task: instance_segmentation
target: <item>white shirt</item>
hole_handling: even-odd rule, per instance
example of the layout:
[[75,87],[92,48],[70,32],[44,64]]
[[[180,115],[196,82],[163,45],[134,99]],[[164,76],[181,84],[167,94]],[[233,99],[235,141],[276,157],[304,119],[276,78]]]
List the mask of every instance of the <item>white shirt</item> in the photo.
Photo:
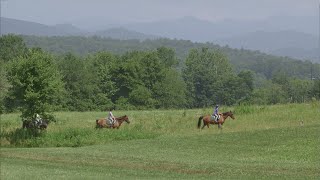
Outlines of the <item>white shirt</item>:
[[115,119],[111,111],[110,110],[108,118],[111,119]]

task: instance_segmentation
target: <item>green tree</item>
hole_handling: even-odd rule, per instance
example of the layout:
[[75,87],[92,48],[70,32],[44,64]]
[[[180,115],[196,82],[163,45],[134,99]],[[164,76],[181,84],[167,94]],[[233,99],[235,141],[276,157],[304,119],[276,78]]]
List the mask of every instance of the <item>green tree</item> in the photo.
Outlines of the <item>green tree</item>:
[[10,86],[6,76],[6,67],[8,63],[9,62],[16,58],[21,56],[22,57],[27,55],[28,51],[26,46],[21,37],[16,35],[8,34],[10,35],[6,35],[0,36],[0,88],[0,113],[4,112],[5,107],[4,106],[5,102],[4,100],[8,92],[8,89]]
[[97,84],[95,80],[94,74],[89,71],[89,65],[82,59],[70,53],[69,53],[59,60],[59,68],[63,76],[63,82],[65,83],[66,95],[66,99],[65,97],[66,104],[65,108],[74,111],[80,111],[93,110],[97,108],[94,102],[95,97],[94,96],[97,88]]
[[159,81],[155,84],[154,91],[154,98],[156,101],[156,107],[159,108],[164,108],[168,109],[173,108],[184,108],[186,104],[186,86],[181,76],[177,71],[170,69],[168,69],[163,80],[164,81]]
[[115,101],[119,98],[121,97],[125,99],[129,98],[129,94],[136,88],[139,86],[144,86],[144,82],[143,82],[142,78],[144,71],[144,66],[145,65],[141,64],[141,60],[145,53],[144,52],[132,51],[134,52],[129,52],[120,57],[116,63],[118,65],[112,69],[112,78],[113,82],[115,82],[117,89],[117,91],[113,99]]
[[311,99],[311,95],[312,87],[313,85],[311,80],[292,79],[291,79],[289,82],[289,94],[291,102],[298,103],[302,103],[307,101]]
[[286,91],[284,91],[283,87],[280,85],[276,83],[274,83],[270,80],[268,80],[259,88],[255,89],[253,92],[252,102],[253,102],[256,104],[274,104],[285,103],[289,102],[289,96],[288,96]]
[[234,78],[234,73],[228,61],[227,57],[218,51],[211,51],[207,48],[202,48],[201,50],[193,49],[190,52],[186,60],[186,65],[183,71],[183,76],[186,83],[187,91],[187,98],[188,96],[187,104],[191,107],[199,107],[208,106],[216,103],[223,104],[230,104],[233,102],[229,102],[230,96],[234,96],[234,93],[230,94],[232,90],[228,85],[231,85],[227,82]]
[[8,81],[6,76],[6,72],[5,63],[1,61],[0,62],[0,113],[1,115],[4,111],[5,109],[4,102],[5,104],[4,100],[6,95],[8,91],[8,89],[10,86],[9,82]]
[[153,52],[146,52],[144,56],[140,59],[140,65],[143,66],[143,71],[141,75],[141,79],[143,82],[145,87],[153,92],[156,82],[160,81],[164,81],[163,80],[165,76],[165,71],[164,73],[165,68],[164,61],[163,63],[159,57],[158,57],[157,53]]
[[92,75],[94,75],[93,80],[97,86],[97,88],[94,94],[94,100],[93,98],[94,103],[98,106],[98,109],[103,110],[109,109],[109,108],[114,106],[112,99],[115,95],[118,90],[116,84],[113,80],[113,76],[116,76],[115,72],[117,67],[117,57],[110,53],[104,52],[98,52],[100,53],[96,53],[93,57],[89,57],[85,60],[87,60],[90,67],[90,71]]
[[320,79],[316,79],[315,81],[314,79],[314,82],[311,92],[312,97],[316,98],[316,99],[320,100]]
[[61,100],[63,96],[64,89],[60,74],[54,61],[52,56],[39,50],[30,50],[28,57],[19,57],[10,63],[8,70],[8,79],[12,86],[10,87],[9,92],[8,101],[6,102],[11,102],[11,107],[15,108],[19,108],[22,112],[22,117],[27,118],[31,118],[37,113],[43,116],[51,114],[50,112],[58,108],[61,104]]
[[[135,106],[140,108],[140,109],[144,106],[148,108],[154,107],[156,101],[154,97],[155,86],[159,81],[163,81],[165,74],[164,75],[165,66],[158,56],[157,52],[153,51],[144,51],[146,52],[138,51],[134,51],[125,54],[121,58],[121,62],[119,62],[117,67],[113,73],[116,84],[119,89],[117,92],[117,98],[120,97],[128,98],[128,102]],[[140,100],[136,99],[142,95],[142,92],[148,95],[145,100]]]
[[28,54],[28,50],[23,40],[20,36],[12,35],[14,34],[8,34],[10,35],[6,35],[0,36],[0,61],[4,62],[8,62],[20,56],[25,56]]
[[249,102],[252,95],[252,93],[254,89],[253,80],[254,82],[253,72],[251,71],[241,71],[238,75],[238,76],[235,83],[237,87],[235,87],[235,97],[239,102],[244,101]]
[[176,67],[178,64],[178,60],[175,53],[174,49],[170,48],[168,48],[163,46],[159,48],[157,48],[157,55],[160,59],[160,60],[165,66],[170,68],[172,67]]
[[[134,106],[139,109],[148,108],[161,108],[184,107],[185,101],[185,86],[182,77],[175,68],[176,64],[176,59],[174,51],[168,48],[161,47],[155,51],[137,51],[129,52],[122,56],[116,64],[117,64],[112,73],[113,79],[118,89],[115,99],[117,106],[126,107],[130,107]],[[125,105],[129,103],[133,106]],[[121,101],[117,101],[120,97]]]
[[137,109],[154,108],[155,101],[152,97],[152,93],[150,90],[143,86],[137,86],[134,90],[130,92],[129,96],[129,100],[130,104],[135,106]]
[[274,104],[285,103],[289,102],[289,97],[286,92],[281,85],[277,83],[273,83],[272,80],[267,80],[259,87],[253,90],[252,96],[249,101],[255,104],[259,104],[264,105],[269,104],[267,105]]

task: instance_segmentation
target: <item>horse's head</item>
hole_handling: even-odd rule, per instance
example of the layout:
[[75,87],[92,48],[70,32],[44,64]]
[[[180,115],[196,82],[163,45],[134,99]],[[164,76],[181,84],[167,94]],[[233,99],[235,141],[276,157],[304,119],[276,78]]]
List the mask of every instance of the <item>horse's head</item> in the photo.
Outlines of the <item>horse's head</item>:
[[122,116],[117,118],[116,119],[121,122],[126,121],[124,122],[130,123],[129,119],[127,115]]
[[130,123],[129,119],[127,115],[124,116],[124,121],[125,121],[129,124]]
[[222,114],[225,120],[227,117],[231,117],[234,121],[235,118],[232,112],[233,111],[228,111],[230,112],[226,112],[222,113]]
[[228,115],[234,120],[235,120],[235,118],[231,110],[229,113],[228,111]]

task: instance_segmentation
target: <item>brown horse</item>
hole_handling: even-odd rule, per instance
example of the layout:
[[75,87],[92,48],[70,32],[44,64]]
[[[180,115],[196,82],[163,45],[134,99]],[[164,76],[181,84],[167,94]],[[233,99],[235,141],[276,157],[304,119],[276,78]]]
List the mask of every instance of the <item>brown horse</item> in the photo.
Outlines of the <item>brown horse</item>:
[[204,123],[201,129],[203,129],[206,125],[209,129],[209,124],[218,124],[219,129],[223,127],[222,126],[225,121],[229,116],[233,119],[235,119],[235,118],[232,112],[230,110],[229,112],[225,112],[221,114],[220,112],[219,116],[220,114],[220,118],[217,122],[213,120],[211,120],[211,115],[200,116],[199,120],[198,121],[198,128],[200,128],[201,124],[201,120],[203,120],[203,124]]
[[119,128],[124,121],[128,123],[128,124],[130,123],[129,119],[127,115],[125,115],[123,116],[114,118],[116,119],[113,125],[111,125],[109,124],[109,120],[108,120],[105,118],[96,119],[96,128],[111,128],[115,129],[115,128],[119,129]]

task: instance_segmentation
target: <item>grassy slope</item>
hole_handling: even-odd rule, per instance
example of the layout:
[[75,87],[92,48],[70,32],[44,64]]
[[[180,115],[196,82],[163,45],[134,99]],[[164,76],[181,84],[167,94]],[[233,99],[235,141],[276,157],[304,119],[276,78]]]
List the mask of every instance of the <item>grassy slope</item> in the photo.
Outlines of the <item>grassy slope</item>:
[[[210,179],[215,178],[220,179],[277,179],[316,179],[320,177],[320,155],[318,151],[320,147],[320,110],[318,105],[290,105],[259,107],[252,107],[247,109],[248,113],[242,113],[244,109],[237,109],[236,120],[226,122],[222,131],[213,126],[200,132],[195,127],[199,115],[211,111],[207,109],[199,110],[188,110],[185,117],[183,111],[155,111],[127,112],[132,121],[130,125],[125,124],[119,131],[103,130],[93,130],[94,116],[100,117],[106,114],[101,112],[75,113],[56,113],[60,123],[50,125],[44,139],[51,143],[44,143],[43,139],[34,144],[43,148],[12,148],[4,138],[0,140],[7,148],[1,148],[1,177],[7,179],[42,178],[54,179],[61,178],[88,179],[95,178],[148,179],[152,178],[161,179],[175,178],[190,179],[201,178]],[[58,142],[62,145],[69,145],[60,141],[69,137],[64,134],[71,131],[73,127],[81,130],[76,134],[82,147],[52,147]],[[15,125],[20,125],[16,113],[2,116],[1,127],[3,132],[13,130]],[[62,137],[56,137],[58,132],[65,135]],[[114,113],[121,116],[124,112],[116,112]],[[90,146],[84,146],[87,144],[95,144]],[[304,120],[304,125],[299,124]],[[82,131],[88,131],[82,135]],[[230,109],[221,109],[225,111]]]

